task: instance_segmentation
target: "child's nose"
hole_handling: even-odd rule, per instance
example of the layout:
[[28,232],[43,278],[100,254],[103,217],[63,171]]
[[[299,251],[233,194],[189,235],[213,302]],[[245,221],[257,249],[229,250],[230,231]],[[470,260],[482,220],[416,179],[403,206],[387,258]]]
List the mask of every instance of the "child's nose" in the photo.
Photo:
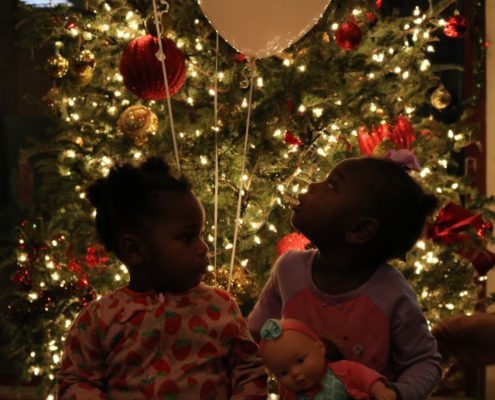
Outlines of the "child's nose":
[[295,379],[297,381],[301,381],[303,377],[302,378],[301,369],[299,366],[295,366],[291,368],[291,374],[294,380]]

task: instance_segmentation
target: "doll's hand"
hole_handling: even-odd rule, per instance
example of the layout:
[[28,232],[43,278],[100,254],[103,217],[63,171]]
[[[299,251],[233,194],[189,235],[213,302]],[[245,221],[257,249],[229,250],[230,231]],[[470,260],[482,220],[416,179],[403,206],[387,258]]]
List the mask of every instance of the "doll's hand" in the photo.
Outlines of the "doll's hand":
[[396,400],[397,396],[395,392],[391,389],[387,388],[383,382],[381,381],[376,381],[371,387],[371,394],[373,399],[378,400]]

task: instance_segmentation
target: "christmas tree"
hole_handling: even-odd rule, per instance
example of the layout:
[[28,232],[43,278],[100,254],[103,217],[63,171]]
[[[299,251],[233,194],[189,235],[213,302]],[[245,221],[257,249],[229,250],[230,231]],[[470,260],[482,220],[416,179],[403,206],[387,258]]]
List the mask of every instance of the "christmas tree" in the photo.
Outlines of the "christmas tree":
[[[12,290],[4,294],[8,308],[1,318],[8,357],[14,355],[23,377],[39,376],[50,399],[66,332],[77,312],[92,299],[126,283],[126,268],[99,246],[94,227],[94,211],[85,197],[85,188],[119,162],[139,162],[151,155],[161,155],[189,176],[207,212],[206,235],[214,255],[208,282],[232,290],[248,313],[278,253],[291,248],[306,248],[309,243],[290,228],[287,198],[296,196],[312,181],[322,179],[339,160],[364,154],[384,155],[389,149],[411,148],[423,166],[415,177],[441,200],[441,210],[430,225],[427,234],[403,260],[393,262],[412,283],[428,320],[433,324],[452,313],[472,311],[478,302],[485,273],[495,263],[494,256],[484,248],[491,235],[489,200],[479,195],[462,173],[458,160],[463,148],[476,140],[476,126],[467,124],[467,111],[444,123],[442,116],[448,109],[453,97],[441,82],[442,72],[460,69],[458,65],[432,64],[438,40],[458,41],[474,23],[454,12],[455,1],[444,0],[413,8],[410,13],[399,13],[380,1],[332,1],[315,27],[288,49],[254,63],[217,36],[195,0],[160,3],[155,14],[151,2],[138,0],[87,0],[70,7],[21,9],[19,28],[21,45],[32,47],[47,46],[53,53],[38,70],[54,83],[40,102],[52,122],[48,139],[23,150],[23,160],[31,160],[39,177],[38,205],[28,220],[20,222],[11,256],[3,267],[13,269]],[[162,43],[168,83],[164,85],[156,22],[163,38]],[[479,38],[472,27],[469,38]]]

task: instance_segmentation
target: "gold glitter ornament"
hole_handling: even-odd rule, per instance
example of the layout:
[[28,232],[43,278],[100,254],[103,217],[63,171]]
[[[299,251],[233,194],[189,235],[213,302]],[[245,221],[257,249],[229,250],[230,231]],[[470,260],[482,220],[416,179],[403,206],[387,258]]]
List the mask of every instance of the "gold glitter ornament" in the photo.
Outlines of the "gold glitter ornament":
[[57,52],[56,54],[48,59],[46,63],[45,68],[49,75],[55,78],[61,78],[66,75],[69,69],[69,61]]
[[118,127],[126,136],[133,140],[135,144],[140,146],[145,144],[147,140],[147,136],[150,134],[155,134],[158,128],[158,116],[145,106],[139,105],[133,105],[123,111],[118,120]]
[[445,109],[446,108],[450,105],[451,101],[451,95],[445,87],[444,87],[442,83],[438,88],[437,87],[431,96],[431,103],[436,109],[441,110]]

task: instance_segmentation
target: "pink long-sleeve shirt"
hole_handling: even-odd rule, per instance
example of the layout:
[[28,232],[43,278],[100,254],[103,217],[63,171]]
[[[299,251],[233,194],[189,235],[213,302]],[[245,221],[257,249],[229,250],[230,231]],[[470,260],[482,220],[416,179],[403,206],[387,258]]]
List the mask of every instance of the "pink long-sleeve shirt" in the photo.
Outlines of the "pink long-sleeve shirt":
[[82,400],[106,399],[133,400],[158,398],[179,399],[266,399],[266,377],[263,365],[258,353],[258,348],[248,331],[244,320],[235,302],[227,292],[204,285],[200,285],[181,295],[161,294],[154,292],[138,293],[124,287],[93,302],[83,309],[73,323],[66,339],[61,369],[57,376],[59,384],[58,399]]
[[440,366],[441,357],[437,350],[436,342],[430,332],[425,319],[417,303],[414,291],[400,272],[388,264],[382,264],[363,285],[350,292],[338,295],[329,295],[319,290],[315,285],[312,278],[312,267],[316,250],[307,251],[291,251],[283,255],[278,259],[254,309],[248,318],[248,326],[253,335],[257,336],[265,321],[270,318],[290,318],[297,319],[305,323],[315,331],[327,345],[327,355],[332,356],[332,348],[346,359],[364,364],[384,375],[394,386],[403,400],[425,400],[439,381],[441,371]]

